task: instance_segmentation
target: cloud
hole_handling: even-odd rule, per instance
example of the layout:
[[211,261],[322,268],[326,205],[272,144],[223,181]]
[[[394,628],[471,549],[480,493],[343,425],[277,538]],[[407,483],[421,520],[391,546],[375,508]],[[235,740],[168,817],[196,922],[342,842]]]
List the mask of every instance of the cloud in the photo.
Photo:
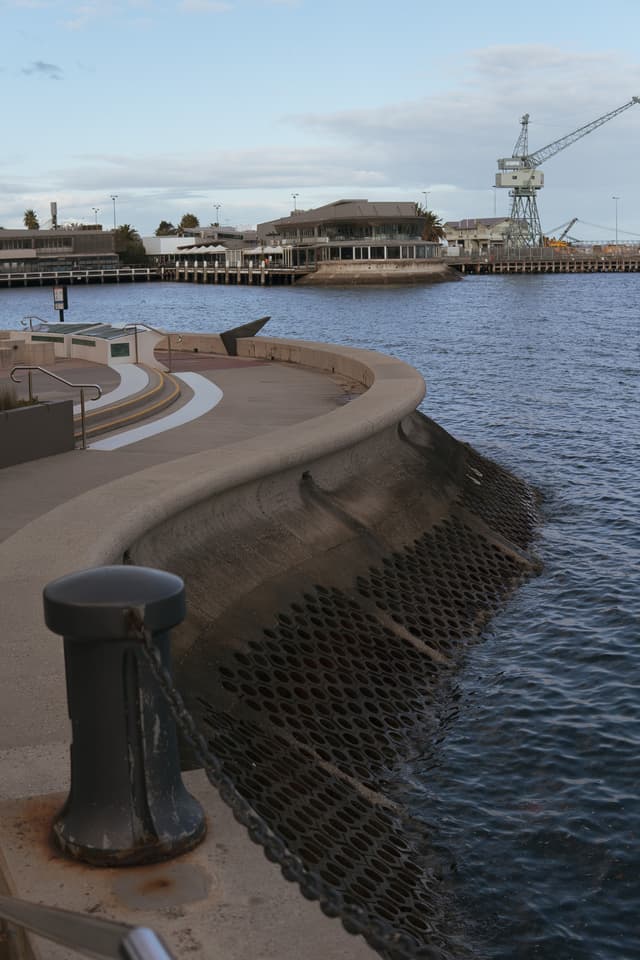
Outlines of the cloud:
[[261,149],[199,152],[196,156],[174,153],[147,155],[98,155],[77,157],[73,168],[56,173],[56,181],[65,187],[91,190],[100,188],[106,183],[118,183],[121,189],[184,189],[185,182],[194,190],[283,188],[290,192],[293,186],[321,186],[340,183],[367,184],[383,184],[387,182],[386,174],[372,166],[363,167],[359,151],[315,146],[311,149],[288,149],[285,153],[278,147],[268,147]]
[[179,7],[180,10],[191,13],[223,13],[227,12],[233,8],[231,3],[225,2],[225,0],[181,0]]
[[40,75],[52,80],[59,80],[63,74],[62,69],[57,65],[41,61],[34,61],[30,66],[22,69],[22,73],[29,75]]
[[[207,133],[187,148],[155,152],[145,146],[131,152],[76,155],[64,170],[46,169],[44,177],[49,195],[76,197],[88,209],[111,191],[137,199],[136,223],[163,206],[155,198],[209,202],[234,195],[236,204],[265,205],[264,196],[284,205],[293,191],[300,192],[306,206],[347,196],[421,199],[421,190],[429,191],[429,203],[447,219],[491,215],[497,201],[499,215],[508,210],[507,190],[492,191],[497,158],[510,155],[520,131],[520,116],[530,112],[529,144],[533,152],[621,105],[640,87],[640,65],[613,52],[595,53],[567,52],[552,46],[516,45],[471,51],[443,67],[454,78],[434,94],[356,109],[273,118],[274,137],[248,149],[207,150]],[[561,223],[575,215],[604,223],[612,208],[611,193],[624,197],[627,211],[637,191],[634,166],[628,160],[636,153],[640,108],[635,106],[544,164],[545,186],[539,199],[543,225]],[[284,121],[294,132],[285,151],[278,131]],[[44,188],[34,174],[32,187],[34,196]]]
[[54,0],[12,0],[12,5],[18,8],[37,9],[52,7],[54,3]]
[[[396,182],[419,182],[425,178],[487,186],[491,185],[497,156],[509,156],[520,131],[519,120],[524,112],[531,113],[530,146],[533,151],[571,132],[624,103],[640,84],[640,65],[623,61],[618,53],[574,54],[552,47],[520,45],[516,47],[495,47],[469,54],[470,65],[463,64],[459,72],[468,79],[441,94],[365,109],[299,115],[289,118],[291,122],[361,151],[375,170],[395,171]],[[602,136],[594,135],[582,157],[600,155],[612,141],[624,139],[626,128],[621,120],[615,120]],[[595,86],[591,81],[595,75],[604,79]]]
[[107,4],[97,2],[97,0],[92,1],[78,6],[74,8],[72,17],[65,22],[66,29],[75,30],[80,30],[85,28],[86,26],[99,17],[105,12],[104,8]]

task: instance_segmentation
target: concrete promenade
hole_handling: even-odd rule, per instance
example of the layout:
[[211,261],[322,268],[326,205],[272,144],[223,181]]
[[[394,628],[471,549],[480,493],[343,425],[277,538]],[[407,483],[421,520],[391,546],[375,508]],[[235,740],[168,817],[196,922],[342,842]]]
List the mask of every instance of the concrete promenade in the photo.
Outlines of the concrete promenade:
[[[391,427],[414,410],[424,394],[424,380],[405,364],[364,351],[259,338],[239,341],[239,358],[174,353],[174,370],[194,370],[212,381],[224,392],[222,402],[200,419],[114,451],[78,450],[1,470],[0,575],[3,667],[0,694],[0,891],[68,909],[88,910],[129,923],[146,924],[161,932],[177,956],[229,958],[367,958],[373,953],[363,940],[346,934],[337,921],[329,921],[268,863],[199,772],[186,775],[186,782],[206,809],[210,836],[202,846],[182,859],[185,876],[176,874],[176,863],[121,871],[89,869],[64,862],[48,844],[51,815],[61,806],[68,783],[69,732],[66,711],[62,641],[43,627],[41,594],[46,583],[66,573],[104,563],[121,563],[129,544],[179,512],[219,493],[351,448],[361,439]],[[101,382],[106,391],[116,385],[112,371],[62,360],[55,367],[62,376]],[[21,954],[56,960],[73,954],[37,939]]]

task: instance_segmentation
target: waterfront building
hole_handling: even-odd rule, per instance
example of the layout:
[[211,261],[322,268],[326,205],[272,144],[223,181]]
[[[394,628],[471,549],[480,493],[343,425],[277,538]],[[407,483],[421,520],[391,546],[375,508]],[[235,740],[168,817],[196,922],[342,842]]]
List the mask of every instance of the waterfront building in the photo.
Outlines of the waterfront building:
[[403,260],[424,259],[440,256],[441,248],[438,243],[428,243],[423,240],[425,218],[419,214],[417,205],[412,202],[372,202],[365,199],[342,199],[315,209],[292,211],[288,217],[257,224],[257,243],[283,248],[284,263],[288,266],[300,266],[324,261],[349,260]]
[[63,227],[56,229],[0,229],[0,271],[6,274],[17,273],[38,273],[73,270],[115,269],[119,264],[119,259],[114,249],[114,234],[110,231],[103,231],[100,225],[78,227]]
[[511,222],[510,217],[490,217],[488,218],[469,218],[462,220],[445,222],[443,227],[449,255],[461,254],[482,254],[489,253],[492,248],[500,247],[505,243],[507,231]]

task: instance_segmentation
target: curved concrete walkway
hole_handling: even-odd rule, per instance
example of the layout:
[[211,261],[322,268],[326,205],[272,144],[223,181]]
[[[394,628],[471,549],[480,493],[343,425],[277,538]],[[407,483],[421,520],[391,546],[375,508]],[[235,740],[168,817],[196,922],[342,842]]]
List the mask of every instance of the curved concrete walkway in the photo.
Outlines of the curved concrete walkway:
[[143,423],[139,426],[90,443],[90,449],[103,451],[119,449],[168,430],[172,430],[199,418],[213,409],[221,401],[223,394],[219,387],[200,374],[192,372],[174,374],[177,378],[183,381],[192,391],[192,397],[176,411],[155,420]]
[[[89,412],[130,397],[143,390],[149,384],[149,375],[145,369],[134,364],[122,364],[113,369],[120,375],[120,383],[116,388],[105,393],[100,398],[85,401],[85,410]],[[74,414],[79,414],[82,406],[78,403],[73,408]]]
[[[216,496],[316,462],[339,455],[356,472],[357,456],[351,463],[350,450],[392,427],[416,409],[424,394],[424,381],[415,370],[393,359],[366,351],[260,337],[238,342],[241,359],[236,368],[214,371],[222,396],[218,404],[196,420],[109,452],[96,449],[74,452],[9,468],[0,473],[0,492],[13,511],[0,530],[0,588],[3,598],[3,671],[0,688],[0,800],[67,789],[69,739],[61,639],[50,634],[43,625],[41,599],[43,586],[65,573],[102,563],[121,562],[128,545],[168,519]],[[362,939],[348,936],[336,922],[329,922],[314,904],[308,904],[248,840],[201,774],[192,774],[187,783],[206,808],[211,838],[187,860],[215,880],[205,899],[186,909],[178,894],[171,917],[153,910],[129,914],[126,900],[113,896],[113,871],[94,871],[89,882],[86,870],[53,861],[46,841],[52,812],[64,796],[8,802],[0,809],[0,845],[9,886],[17,895],[74,909],[99,901],[103,910],[124,920],[159,927],[178,956],[245,960],[248,955],[284,960],[358,960],[374,956]],[[49,947],[39,955],[45,960],[61,960],[68,952]],[[158,866],[153,880],[172,886]],[[210,380],[213,372],[199,371]]]

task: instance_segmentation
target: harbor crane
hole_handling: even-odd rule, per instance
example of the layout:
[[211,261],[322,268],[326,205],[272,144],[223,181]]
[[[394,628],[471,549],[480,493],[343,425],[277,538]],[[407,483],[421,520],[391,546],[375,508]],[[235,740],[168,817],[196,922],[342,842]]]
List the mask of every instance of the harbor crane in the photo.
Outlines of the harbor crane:
[[537,168],[545,161],[634,105],[640,103],[640,97],[634,96],[630,101],[559,139],[534,152],[529,154],[528,133],[529,113],[521,117],[521,130],[511,157],[498,159],[498,172],[495,179],[496,187],[509,188],[512,200],[509,227],[505,238],[508,245],[528,247],[540,246],[544,243],[537,205],[536,194],[544,185],[544,174]]

